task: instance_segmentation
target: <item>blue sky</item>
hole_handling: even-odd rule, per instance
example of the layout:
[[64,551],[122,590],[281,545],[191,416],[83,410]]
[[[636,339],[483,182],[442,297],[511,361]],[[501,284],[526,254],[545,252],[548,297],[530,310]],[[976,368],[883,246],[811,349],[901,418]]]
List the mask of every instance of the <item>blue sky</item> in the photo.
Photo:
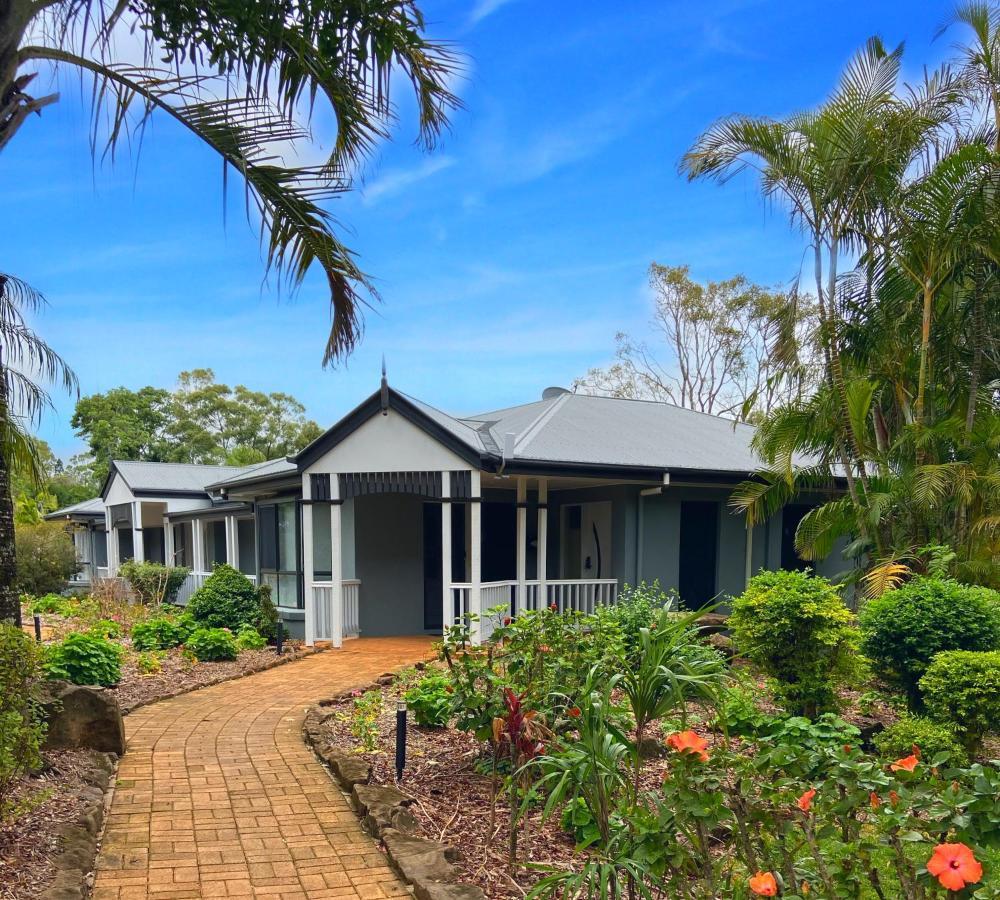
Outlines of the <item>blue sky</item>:
[[[293,393],[320,424],[329,425],[376,387],[384,353],[391,384],[454,413],[469,413],[535,399],[546,384],[561,384],[610,359],[617,330],[641,332],[651,310],[645,275],[648,263],[689,264],[698,279],[721,278],[740,272],[766,284],[788,283],[800,266],[803,242],[758,197],[752,179],[737,180],[724,187],[688,183],[677,174],[677,161],[703,128],[727,112],[781,116],[822,100],[853,51],[876,32],[889,43],[906,41],[905,72],[913,78],[950,55],[950,38],[932,39],[952,6],[934,2],[622,2],[511,0],[425,0],[433,35],[451,39],[467,56],[467,75],[458,88],[466,106],[432,155],[415,148],[411,109],[403,105],[396,140],[383,146],[366,171],[362,189],[331,206],[364,268],[374,276],[384,301],[367,315],[365,341],[345,367],[323,370],[320,363],[329,317],[318,277],[291,298],[264,282],[259,242],[234,193],[224,220],[220,163],[171,123],[155,119],[137,156],[93,161],[88,144],[87,92],[71,74],[61,77],[62,101],[27,123],[0,159],[2,270],[17,273],[45,294],[52,306],[37,327],[78,372],[83,393],[146,385],[170,386],[181,369],[211,366],[222,381]],[[82,449],[68,424],[74,402],[59,395],[40,432],[62,456]]]

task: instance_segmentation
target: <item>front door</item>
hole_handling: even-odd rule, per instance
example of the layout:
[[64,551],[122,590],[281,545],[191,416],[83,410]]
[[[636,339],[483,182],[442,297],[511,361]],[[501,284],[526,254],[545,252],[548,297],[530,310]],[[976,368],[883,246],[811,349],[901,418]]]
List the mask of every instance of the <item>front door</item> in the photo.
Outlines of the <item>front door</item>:
[[678,591],[682,605],[689,609],[697,609],[709,603],[716,596],[716,579],[719,515],[719,506],[718,502],[685,501],[681,503],[680,520],[679,563]]
[[562,522],[562,577],[568,579],[597,579],[613,577],[611,563],[612,501],[598,501],[564,506]]
[[[441,507],[440,503],[423,503],[423,555],[424,627],[425,631],[441,633],[443,627],[442,528]],[[452,544],[452,582],[465,581],[465,505],[457,503],[451,503]]]

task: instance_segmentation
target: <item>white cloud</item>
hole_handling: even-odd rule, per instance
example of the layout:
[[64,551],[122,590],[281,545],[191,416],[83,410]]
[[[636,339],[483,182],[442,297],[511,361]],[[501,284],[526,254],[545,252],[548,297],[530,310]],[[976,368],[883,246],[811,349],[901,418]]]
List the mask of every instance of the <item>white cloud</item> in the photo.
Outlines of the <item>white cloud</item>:
[[388,170],[363,188],[361,194],[365,205],[372,205],[383,199],[398,193],[454,165],[457,160],[448,156],[433,156],[413,168]]
[[513,0],[477,0],[469,16],[469,26],[473,27],[483,20],[497,11],[504,6],[508,5]]

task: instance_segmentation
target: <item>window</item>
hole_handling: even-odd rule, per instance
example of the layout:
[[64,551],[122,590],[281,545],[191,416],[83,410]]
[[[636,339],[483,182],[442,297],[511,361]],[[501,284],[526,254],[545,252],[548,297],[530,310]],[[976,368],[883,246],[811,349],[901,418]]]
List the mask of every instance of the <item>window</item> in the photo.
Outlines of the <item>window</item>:
[[224,520],[205,521],[203,525],[204,559],[205,571],[210,571],[218,564],[223,564],[227,562],[226,543],[226,526]]
[[106,568],[108,564],[107,543],[107,533],[103,530],[99,530],[94,533],[94,562],[97,567],[102,568]]
[[255,529],[253,519],[246,518],[237,520],[237,535],[239,568],[242,573],[252,576],[256,576],[256,552]]
[[192,534],[192,525],[188,522],[173,525],[173,559],[170,565],[186,567],[190,569],[193,565]]
[[262,582],[270,585],[272,589],[272,598],[277,606],[302,608],[303,602],[300,587],[300,570],[298,550],[299,540],[298,502],[292,501],[258,505],[258,528],[260,562]]
[[134,553],[133,532],[131,528],[117,528],[118,553],[119,561],[121,563],[134,559]]
[[332,559],[330,506],[323,504],[314,504],[312,517],[313,531],[314,577],[318,580],[328,580],[332,578]]

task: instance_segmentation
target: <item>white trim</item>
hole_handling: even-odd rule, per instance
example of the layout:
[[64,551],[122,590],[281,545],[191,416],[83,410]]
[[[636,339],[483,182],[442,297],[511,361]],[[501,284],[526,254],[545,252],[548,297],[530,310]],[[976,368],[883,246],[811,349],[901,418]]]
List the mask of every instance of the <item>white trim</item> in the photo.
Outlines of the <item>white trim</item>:
[[[481,473],[476,470],[471,473],[471,496],[473,500],[470,504],[470,576],[470,595],[469,600],[470,612],[481,618],[483,614],[481,584],[481,539],[482,535],[481,510]],[[480,643],[482,632],[482,622],[472,624],[471,636],[474,643]]]
[[518,611],[525,608],[526,604],[527,558],[527,510],[526,506],[527,494],[527,487],[525,478],[518,476],[516,484],[516,566],[517,588],[514,608]]
[[[316,605],[318,601],[314,587],[313,507],[311,503],[305,503],[302,507],[302,540],[303,582],[306,587],[306,594],[304,605],[304,637],[306,646],[314,646],[316,637]],[[303,496],[309,498],[309,476],[303,476]]]
[[343,587],[342,519],[342,507],[339,494],[340,478],[331,477],[331,498],[334,502],[330,504],[331,529],[330,527],[331,553],[332,608],[332,642],[334,647],[342,647],[344,632]]
[[546,583],[547,579],[547,564],[548,512],[547,508],[548,496],[548,480],[541,477],[538,481],[538,515],[536,561],[536,579],[539,585],[538,590],[539,601],[544,603],[547,595]]
[[454,622],[454,610],[451,587],[452,567],[452,531],[451,476],[450,472],[444,471],[442,475],[441,532],[442,549],[441,553],[442,565],[442,626],[445,633]]
[[139,501],[133,501],[133,520],[132,524],[133,540],[133,560],[137,563],[141,563],[145,561],[144,556],[144,549],[142,523],[142,503]]

